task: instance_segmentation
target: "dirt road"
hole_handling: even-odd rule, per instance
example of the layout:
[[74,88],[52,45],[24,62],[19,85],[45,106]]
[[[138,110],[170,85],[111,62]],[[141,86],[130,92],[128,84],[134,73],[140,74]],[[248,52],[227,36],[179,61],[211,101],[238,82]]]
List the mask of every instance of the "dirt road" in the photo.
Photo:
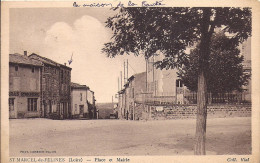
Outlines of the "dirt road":
[[[60,120],[38,119],[12,119],[10,122],[10,156],[67,156],[85,156],[108,155],[112,156],[123,155],[193,155],[193,147],[195,131],[195,119],[183,120],[137,121],[115,120]],[[225,118],[208,119],[207,128],[207,145],[206,143],[207,154],[213,155],[232,154],[251,154],[251,118],[239,117],[241,118]]]

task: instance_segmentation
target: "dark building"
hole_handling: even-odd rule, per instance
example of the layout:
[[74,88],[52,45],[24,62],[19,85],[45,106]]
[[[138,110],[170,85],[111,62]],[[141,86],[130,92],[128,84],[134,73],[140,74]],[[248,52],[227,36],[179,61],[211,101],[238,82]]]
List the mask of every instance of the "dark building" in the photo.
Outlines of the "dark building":
[[43,111],[43,117],[55,119],[63,119],[70,118],[71,116],[71,102],[70,104],[71,99],[70,92],[71,72],[71,68],[70,68],[65,65],[60,64],[47,58],[38,55],[33,53],[29,57],[29,58],[42,62],[43,66],[43,68],[41,78],[42,83],[41,85],[42,89],[41,94],[42,98],[41,103],[41,107]]
[[60,76],[59,80],[60,88],[60,109],[62,117],[63,118],[71,118],[71,84],[70,86],[71,80],[71,68],[70,68],[65,65],[60,65]]

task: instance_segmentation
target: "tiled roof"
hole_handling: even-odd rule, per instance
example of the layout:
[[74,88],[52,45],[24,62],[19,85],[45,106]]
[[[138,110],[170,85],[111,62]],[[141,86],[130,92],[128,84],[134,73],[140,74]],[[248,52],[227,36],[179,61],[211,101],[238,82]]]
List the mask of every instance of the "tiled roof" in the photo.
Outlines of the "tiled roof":
[[28,65],[39,66],[43,66],[41,62],[30,58],[27,56],[22,55],[17,53],[13,54],[9,54],[9,61],[10,63],[14,63]]
[[35,59],[36,59],[42,62],[55,66],[60,67],[60,66],[71,70],[72,68],[69,67],[62,64],[60,64],[48,58],[40,56],[40,55],[34,53],[32,54],[28,57]]
[[85,85],[79,85],[81,84],[71,82],[71,88],[78,88],[89,89],[89,87]]
[[58,62],[52,61],[52,60],[41,56],[37,54],[34,53],[30,55],[29,58],[37,59],[38,60],[45,63],[55,66],[59,66],[61,64],[56,63]]

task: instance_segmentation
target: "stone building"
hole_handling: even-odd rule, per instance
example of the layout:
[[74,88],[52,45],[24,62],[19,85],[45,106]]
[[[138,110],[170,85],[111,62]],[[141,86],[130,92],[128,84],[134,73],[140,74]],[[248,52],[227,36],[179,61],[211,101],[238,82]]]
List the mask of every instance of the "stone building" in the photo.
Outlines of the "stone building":
[[25,50],[24,55],[18,54],[10,54],[9,57],[9,118],[22,118],[41,117],[42,111],[40,106],[41,98],[41,77],[42,63],[38,61],[31,59],[27,56],[27,52]]
[[31,59],[36,61],[40,61],[43,65],[43,70],[41,75],[42,85],[42,89],[41,94],[42,98],[41,103],[41,107],[43,111],[43,117],[57,119],[63,119],[70,118],[71,116],[71,94],[70,90],[71,74],[71,68],[64,65],[58,63],[49,59],[33,53],[28,57]]
[[85,85],[81,85],[76,83],[72,83],[71,81],[71,112],[72,118],[87,118],[88,116],[88,111],[87,94],[87,90],[90,88]]
[[60,78],[59,82],[60,84],[60,108],[61,114],[60,112],[61,117],[66,119],[67,118],[71,118],[71,89],[70,85],[71,81],[71,68],[64,65],[60,64]]

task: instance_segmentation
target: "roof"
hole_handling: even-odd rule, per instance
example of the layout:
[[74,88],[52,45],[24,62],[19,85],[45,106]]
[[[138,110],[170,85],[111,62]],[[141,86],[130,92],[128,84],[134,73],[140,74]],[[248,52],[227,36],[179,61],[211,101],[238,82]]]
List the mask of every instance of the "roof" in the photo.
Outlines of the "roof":
[[135,74],[134,77],[136,78],[144,76],[146,76],[146,72],[142,72],[142,73]]
[[53,61],[50,59],[46,58],[34,53],[32,53],[32,54],[28,56],[31,58],[36,59],[45,63],[55,66],[59,66],[59,64],[57,62]]
[[54,66],[60,67],[61,66],[65,68],[67,68],[71,70],[72,68],[69,67],[62,64],[60,64],[48,58],[40,56],[40,55],[33,53],[32,54],[28,56],[31,58],[36,59],[44,63]]
[[89,87],[85,85],[79,85],[81,84],[71,82],[71,84],[70,84],[72,89],[89,89]]
[[9,54],[9,62],[12,63],[21,64],[28,65],[39,66],[43,66],[43,64],[39,61],[32,59],[27,56],[16,53],[14,54]]
[[146,75],[146,72],[140,72],[142,73],[138,73],[131,76],[128,80],[129,83],[131,81],[134,80],[134,78],[138,78]]
[[141,72],[143,73],[138,73],[133,75],[128,79],[126,85],[125,83],[124,87],[128,87],[130,82],[136,78],[140,78],[145,76],[146,74],[146,72]]

